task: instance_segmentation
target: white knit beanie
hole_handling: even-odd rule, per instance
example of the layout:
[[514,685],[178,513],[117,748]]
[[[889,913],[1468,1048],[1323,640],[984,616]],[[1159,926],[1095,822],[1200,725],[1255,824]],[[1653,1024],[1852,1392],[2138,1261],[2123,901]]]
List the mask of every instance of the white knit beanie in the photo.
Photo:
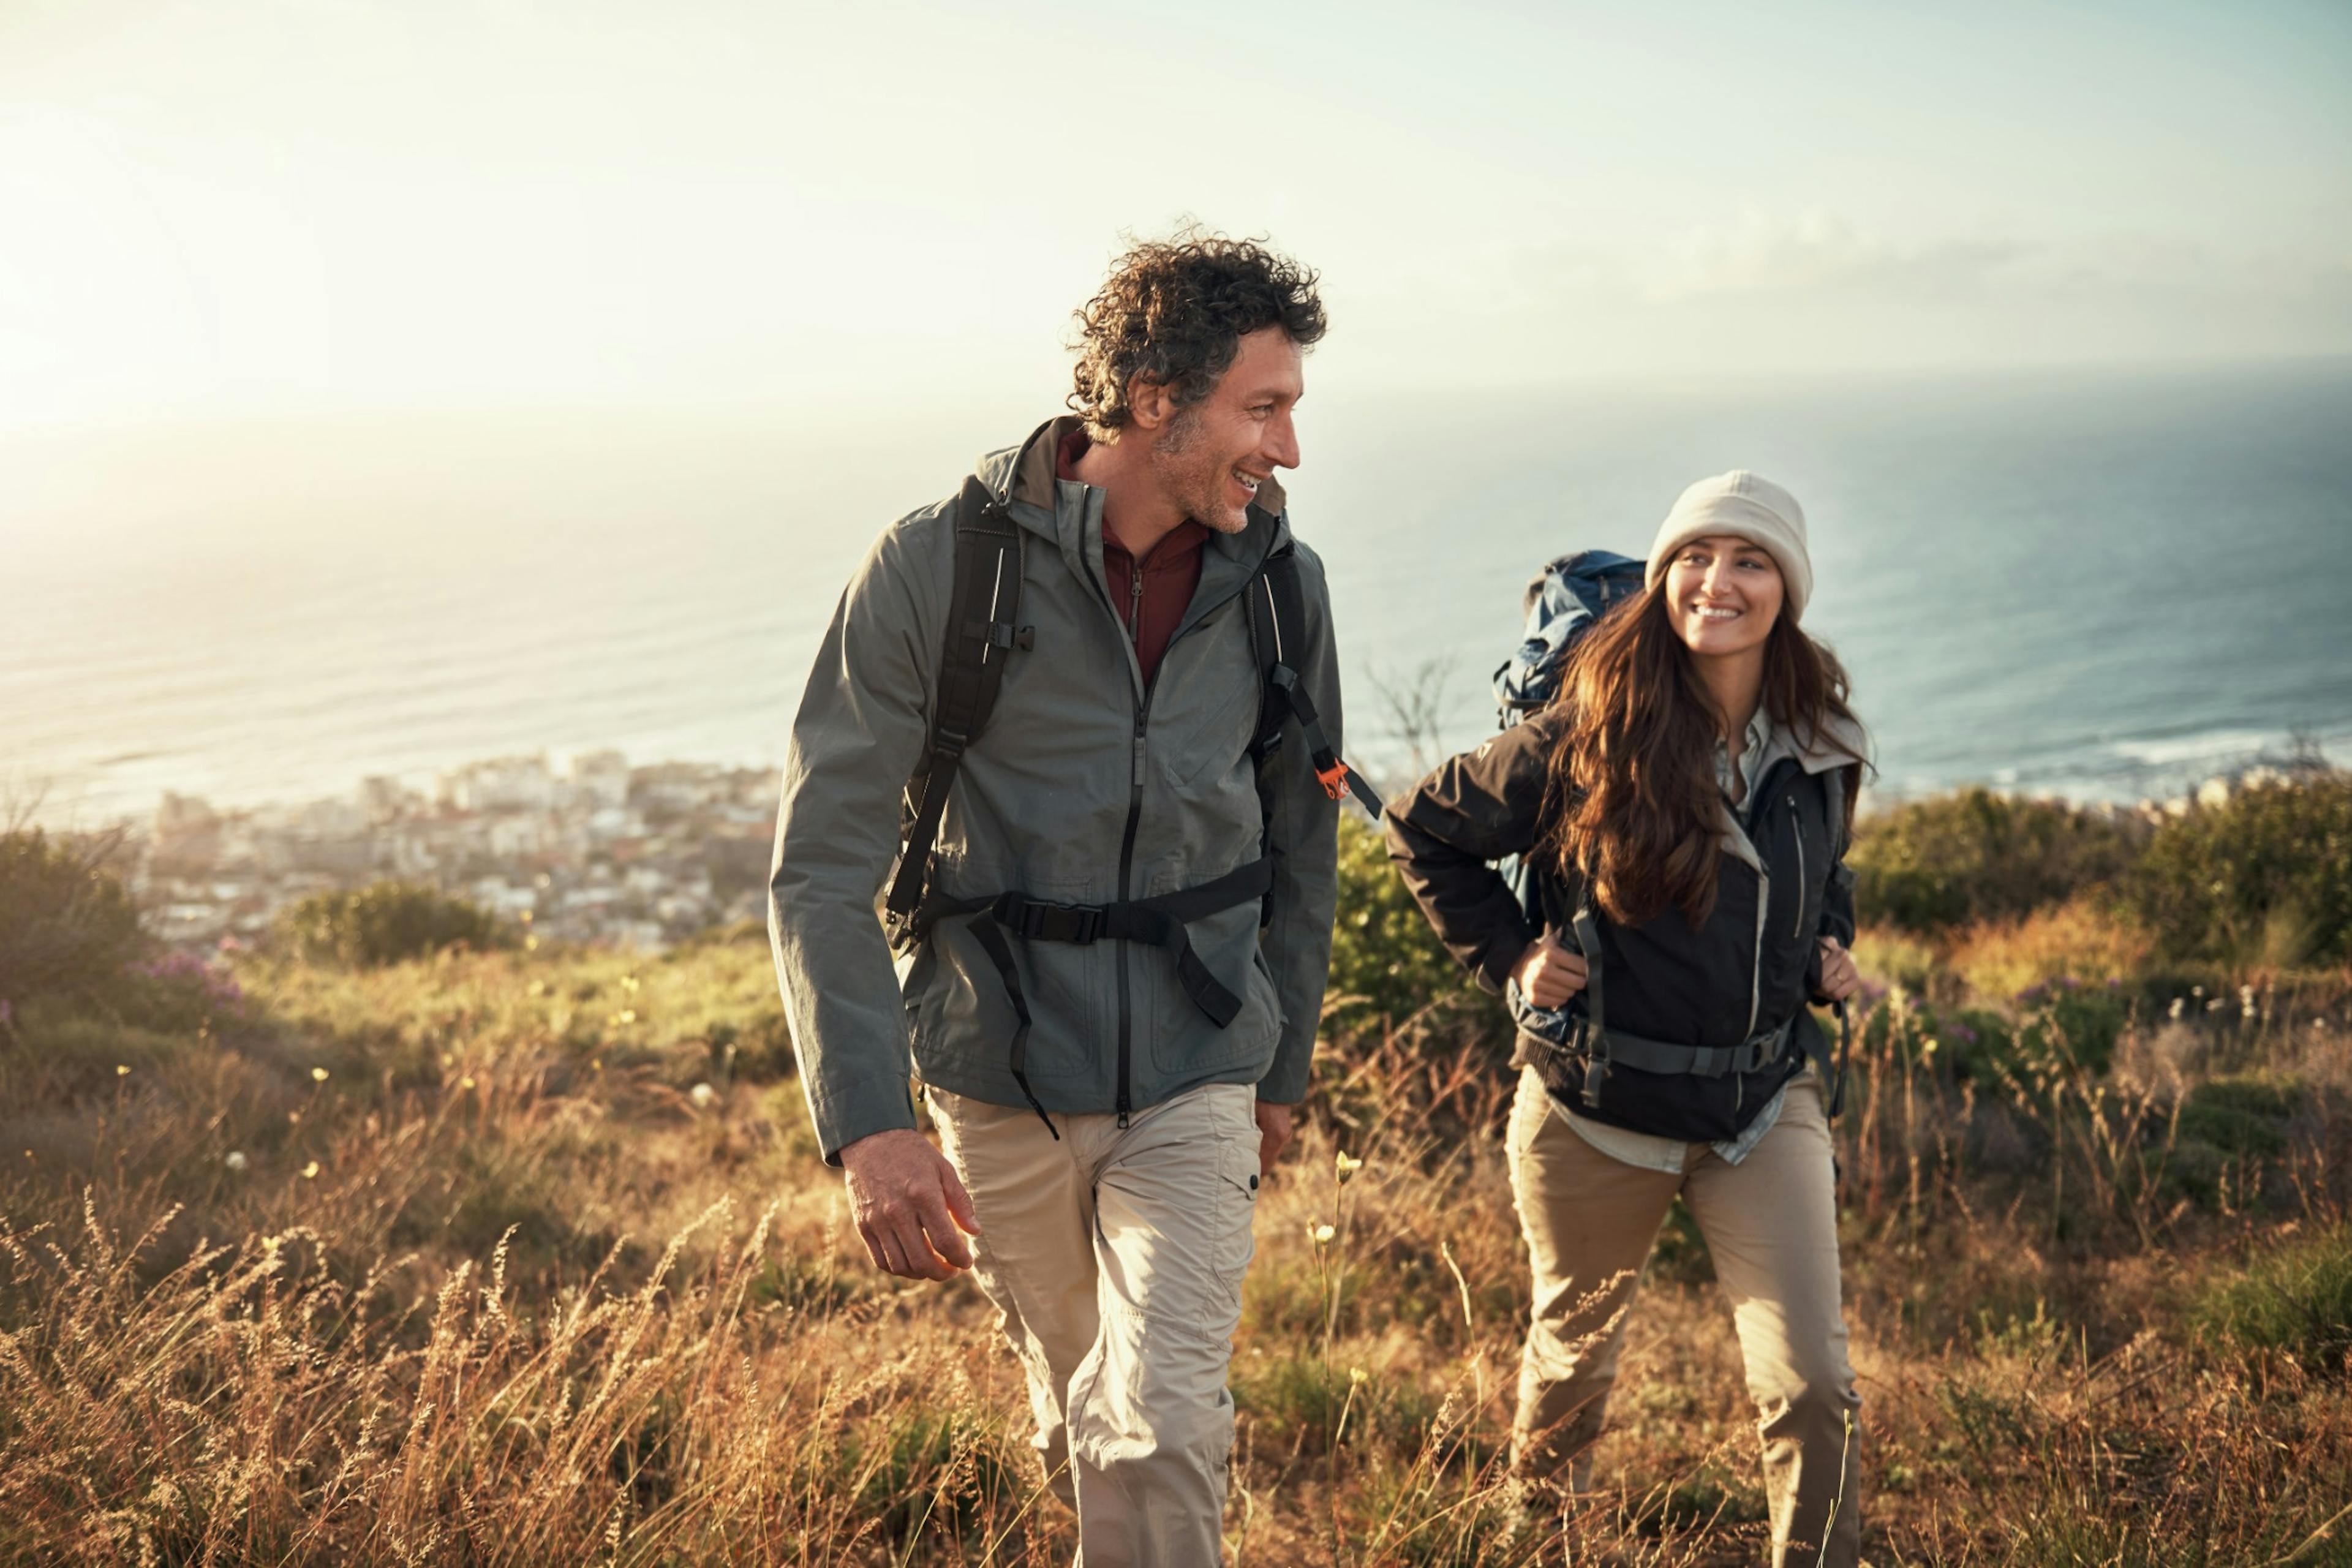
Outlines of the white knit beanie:
[[1748,540],[1766,550],[1777,563],[1784,582],[1784,609],[1791,626],[1800,620],[1813,584],[1805,520],[1801,508],[1789,491],[1748,470],[1735,470],[1694,483],[1683,491],[1659,528],[1646,563],[1645,586],[1654,586],[1683,546],[1696,538],[1729,534]]

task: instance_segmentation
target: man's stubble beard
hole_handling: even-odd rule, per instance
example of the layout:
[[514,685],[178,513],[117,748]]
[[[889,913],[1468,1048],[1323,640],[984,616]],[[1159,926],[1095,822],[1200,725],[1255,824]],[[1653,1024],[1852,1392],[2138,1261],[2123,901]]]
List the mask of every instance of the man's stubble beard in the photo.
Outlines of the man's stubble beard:
[[1216,463],[1206,443],[1198,406],[1179,408],[1166,433],[1150,454],[1150,468],[1163,492],[1183,508],[1188,517],[1218,532],[1235,535],[1247,529],[1247,507],[1234,508],[1223,497],[1227,464]]

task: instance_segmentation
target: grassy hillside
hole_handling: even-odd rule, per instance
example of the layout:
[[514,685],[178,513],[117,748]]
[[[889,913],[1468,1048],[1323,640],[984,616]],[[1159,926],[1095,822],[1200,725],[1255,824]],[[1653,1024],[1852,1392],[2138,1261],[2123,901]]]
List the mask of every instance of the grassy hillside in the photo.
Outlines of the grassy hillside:
[[[343,947],[313,910],[304,957],[244,954],[227,970],[141,952],[98,868],[12,839],[0,882],[0,1561],[1026,1564],[1066,1562],[1071,1534],[1026,1461],[1024,1398],[976,1289],[891,1282],[867,1267],[811,1142],[760,934],[730,931],[656,960],[511,943],[369,963],[403,945]],[[2259,803],[2271,836],[2315,832],[2269,881],[2240,887],[2157,831],[2119,839],[1887,818],[1856,854],[1883,906],[1906,912],[1859,944],[1875,984],[1841,1136],[1851,1321],[1865,1404],[1866,1532],[1874,1563],[2352,1563],[2352,992],[2324,874],[2330,795]],[[1234,1373],[1241,1429],[1228,1530],[1243,1563],[1509,1564],[1561,1560],[1498,1473],[1526,1287],[1497,1135],[1507,1091],[1491,1012],[1437,963],[1367,840],[1353,834],[1329,1047],[1302,1142],[1267,1187]],[[1592,1495],[1568,1521],[1579,1562],[1753,1563],[1767,1532],[1736,1348],[1695,1231],[1677,1209],[1648,1271]],[[2238,868],[2276,847],[2200,820],[2197,841]],[[2166,919],[2198,878],[2229,930]],[[2036,881],[2018,865],[2055,853],[2076,869]]]

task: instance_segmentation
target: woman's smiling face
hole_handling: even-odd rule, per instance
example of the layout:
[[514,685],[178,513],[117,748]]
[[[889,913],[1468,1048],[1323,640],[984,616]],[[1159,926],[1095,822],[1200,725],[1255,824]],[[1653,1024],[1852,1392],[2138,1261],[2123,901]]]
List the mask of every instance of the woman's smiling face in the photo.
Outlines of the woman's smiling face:
[[1766,549],[1737,535],[1710,535],[1690,541],[1678,551],[1665,575],[1669,617],[1676,634],[1695,656],[1714,657],[1736,656],[1761,646],[1780,616],[1785,595],[1780,567]]

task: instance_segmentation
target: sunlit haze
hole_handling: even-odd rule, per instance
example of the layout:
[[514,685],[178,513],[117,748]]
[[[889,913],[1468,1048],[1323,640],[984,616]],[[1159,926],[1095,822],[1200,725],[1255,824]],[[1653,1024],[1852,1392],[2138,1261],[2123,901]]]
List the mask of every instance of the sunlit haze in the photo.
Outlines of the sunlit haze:
[[1152,231],[1188,213],[1232,232],[1266,233],[1326,272],[1335,329],[1317,369],[1363,384],[1455,386],[1591,378],[2319,353],[2352,348],[2352,13],[2338,5],[1656,6],[499,5],[17,0],[0,19],[0,424],[296,415],[340,409],[689,405],[814,398],[874,409],[977,384],[1046,404],[1060,391],[1062,332],[1124,230]]
[[[1566,547],[1640,549],[1669,499],[1697,474],[1760,466],[1805,500],[1823,566],[1818,623],[1853,658],[1891,788],[1990,778],[2104,797],[2167,787],[2304,731],[2352,745],[2352,688],[2332,597],[2346,547],[2340,433],[2352,380],[2352,10],[2338,3],[1895,5],[948,5],[391,0],[9,0],[0,11],[0,805],[35,795],[59,819],[146,812],[167,788],[226,802],[313,799],[377,773],[417,779],[478,756],[622,747],[636,757],[772,763],[840,584],[877,531],[1061,407],[1072,318],[1124,241],[1190,220],[1271,240],[1321,271],[1331,331],[1308,361],[1294,518],[1326,559],[1359,714],[1382,675],[1450,658],[1454,733],[1493,721],[1484,690],[1530,566]],[[2181,555],[2230,533],[2247,570],[2191,624],[2170,612]]]

